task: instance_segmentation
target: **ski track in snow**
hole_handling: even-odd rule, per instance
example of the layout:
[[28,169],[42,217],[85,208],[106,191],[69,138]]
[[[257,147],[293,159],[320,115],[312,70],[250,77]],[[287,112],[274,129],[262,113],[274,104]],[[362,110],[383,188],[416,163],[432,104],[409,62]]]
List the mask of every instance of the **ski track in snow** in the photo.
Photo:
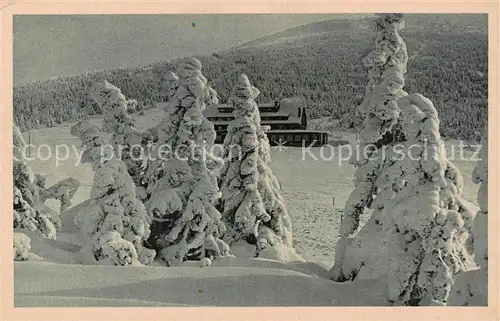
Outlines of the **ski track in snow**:
[[[342,208],[354,186],[352,179],[355,168],[346,161],[339,163],[337,156],[341,148],[310,148],[312,156],[300,148],[287,147],[280,149],[271,146],[273,171],[283,186],[282,195],[285,199],[289,214],[292,219],[294,245],[298,253],[308,261],[317,262],[328,268],[332,266],[340,219],[331,203],[334,196],[336,208]],[[72,200],[72,207],[88,199],[94,173],[88,164],[78,164],[78,153],[81,153],[81,144],[78,138],[71,136],[69,131],[71,124],[66,123],[58,127],[33,130],[23,133],[27,141],[39,148],[40,156],[45,159],[48,155],[46,147],[39,147],[43,144],[52,148],[52,157],[42,160],[27,161],[35,173],[47,175],[47,187],[70,176],[80,180],[82,184]],[[471,161],[455,161],[465,181],[464,198],[476,205],[477,186],[471,182],[471,173],[477,162]],[[136,116],[136,126],[141,131],[153,126],[160,121],[163,113],[161,109],[146,110],[144,116]],[[64,144],[69,147],[70,158],[61,160],[57,167],[55,156],[58,150],[60,157],[66,155]],[[59,202],[48,200],[47,205],[59,211]],[[451,144],[458,146],[458,141],[447,141],[447,150],[451,153]],[[321,152],[327,158],[331,157],[332,149],[335,156],[332,160],[320,160]],[[465,157],[472,157],[472,151],[465,150]],[[100,123],[100,118],[92,117],[93,122]],[[367,220],[369,213],[362,216],[362,222]],[[35,155],[32,149],[31,156]]]

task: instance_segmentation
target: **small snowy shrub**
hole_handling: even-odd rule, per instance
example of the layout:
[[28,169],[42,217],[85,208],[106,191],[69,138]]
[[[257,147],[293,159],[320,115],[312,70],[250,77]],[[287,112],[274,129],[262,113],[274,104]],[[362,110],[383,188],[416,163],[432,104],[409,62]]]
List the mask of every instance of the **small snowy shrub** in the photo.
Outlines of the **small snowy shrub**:
[[94,254],[99,264],[121,266],[130,266],[137,262],[138,257],[136,249],[132,243],[126,240],[122,239],[120,234],[116,231],[108,231],[99,235],[94,244]]
[[142,107],[139,107],[137,100],[133,99],[126,101],[126,109],[127,113],[132,114],[133,114],[142,110]]
[[212,263],[211,259],[205,257],[200,260],[200,267],[210,267]]
[[15,261],[24,261],[28,260],[29,256],[29,253],[31,249],[31,241],[29,237],[25,234],[23,233],[14,233],[13,238],[14,260]]

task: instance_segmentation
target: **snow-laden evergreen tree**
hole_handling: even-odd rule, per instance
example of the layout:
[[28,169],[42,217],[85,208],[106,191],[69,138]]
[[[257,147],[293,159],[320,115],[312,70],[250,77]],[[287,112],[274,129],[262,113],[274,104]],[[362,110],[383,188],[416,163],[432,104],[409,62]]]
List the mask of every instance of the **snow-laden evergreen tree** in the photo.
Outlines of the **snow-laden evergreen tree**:
[[172,71],[165,71],[165,72],[161,74],[160,87],[160,98],[161,102],[167,102],[171,101],[172,98],[176,91],[178,87],[178,81],[179,79],[177,75]]
[[37,180],[35,175],[30,167],[24,159],[23,151],[27,145],[19,129],[14,124],[13,129],[13,184],[14,188],[13,193],[13,227],[16,229],[24,229],[33,232],[50,239],[56,239],[57,229],[61,227],[61,222],[58,216],[53,214],[40,200],[40,188],[37,184]]
[[368,83],[365,90],[365,97],[358,110],[363,120],[362,126],[359,130],[359,147],[362,152],[359,156],[354,152],[352,161],[358,168],[355,175],[356,190],[351,194],[344,210],[344,215],[341,225],[341,236],[347,236],[353,234],[359,226],[359,218],[365,208],[370,207],[376,193],[375,182],[380,173],[384,162],[381,151],[401,141],[396,125],[399,117],[399,110],[396,100],[408,94],[403,90],[404,84],[404,77],[408,56],[405,43],[398,32],[404,25],[403,14],[388,14],[379,16],[376,20],[376,27],[379,33],[375,41],[375,49],[362,59],[362,63],[368,69]]
[[168,101],[171,102],[176,93],[178,89],[179,85],[179,77],[173,72],[171,71],[167,73],[166,78],[166,79],[168,83]]
[[488,130],[486,127],[481,142],[481,149],[479,153],[479,161],[473,172],[473,182],[480,185],[478,192],[477,198],[480,210],[474,218],[473,223],[473,228],[472,233],[473,233],[475,260],[479,267],[481,267],[487,270],[488,268],[488,223],[487,219],[488,211]]
[[230,228],[226,234],[228,241],[232,243],[242,239],[257,246],[258,230],[261,221],[269,221],[271,217],[266,213],[261,195],[258,189],[259,177],[258,167],[259,149],[258,134],[260,130],[260,116],[255,98],[260,94],[259,90],[251,85],[246,75],[241,74],[229,100],[234,108],[233,112],[235,119],[229,124],[223,147],[224,166],[220,173],[223,211],[223,218]]
[[270,128],[262,126],[262,130],[258,132],[259,150],[258,168],[259,176],[259,192],[263,200],[265,211],[272,217],[268,222],[261,222],[258,230],[259,236],[258,244],[259,250],[259,257],[275,259],[283,261],[303,261],[303,258],[295,252],[292,242],[292,223],[286,207],[284,199],[281,194],[281,184],[273,173],[270,165],[272,160],[271,158],[270,145],[266,132]]
[[130,115],[128,110],[131,105],[137,104],[136,100],[129,102],[119,88],[106,81],[95,83],[92,94],[92,98],[99,104],[102,109],[103,115],[103,128],[104,132],[110,135],[114,150],[115,156],[120,158],[125,162],[128,172],[132,178],[136,186],[141,186],[147,159],[145,152],[146,150],[144,146],[142,133],[136,130],[134,118]]
[[478,265],[479,269],[469,271],[462,273],[458,276],[454,285],[448,301],[448,305],[463,306],[488,306],[488,205],[488,130],[486,127],[481,140],[481,149],[479,152],[479,160],[472,174],[472,178],[473,182],[480,185],[477,196],[480,209],[474,218],[472,232],[475,263]]
[[[355,186],[353,191],[350,195],[344,208],[340,225],[340,235],[335,254],[335,264],[331,271],[331,278],[338,281],[353,279],[360,271],[361,267],[365,266],[362,277],[376,277],[383,272],[383,249],[385,249],[386,236],[383,232],[383,222],[381,218],[385,203],[393,193],[391,185],[385,182],[383,173],[386,161],[391,161],[391,155],[384,156],[384,151],[392,151],[394,146],[403,140],[399,131],[398,120],[400,111],[397,105],[397,100],[407,94],[403,89],[408,57],[405,44],[398,32],[404,25],[403,14],[384,14],[375,19],[375,28],[378,32],[375,42],[375,49],[362,59],[363,66],[368,69],[368,82],[365,89],[365,97],[357,111],[362,123],[359,129],[359,153],[354,152],[351,161],[357,167],[354,177]],[[371,217],[357,235],[361,215],[370,207],[373,211]],[[389,176],[393,177],[393,173],[387,172]],[[386,185],[379,189],[378,185]],[[384,195],[387,191],[391,195]],[[391,168],[389,163],[386,168]],[[375,199],[377,204],[372,204]]]
[[142,264],[150,264],[154,258],[156,252],[145,247],[145,242],[150,234],[150,220],[143,204],[136,198],[134,182],[128,172],[125,163],[114,155],[114,150],[107,135],[98,128],[87,121],[81,121],[71,128],[71,133],[81,139],[84,150],[82,157],[82,163],[90,163],[94,171],[93,185],[91,191],[91,201],[88,207],[79,212],[75,219],[75,223],[79,226],[86,241],[81,253],[87,263],[94,263],[126,266],[136,264],[138,259]]
[[269,144],[267,137],[260,123],[260,116],[255,98],[260,94],[259,90],[251,85],[247,75],[241,75],[233,89],[232,94],[229,100],[233,107],[235,119],[229,124],[223,147],[224,151],[223,155],[225,162],[220,176],[221,184],[223,212],[223,217],[229,228],[226,236],[231,244],[243,240],[256,247],[249,255],[260,257],[261,251],[265,250],[264,256],[282,260],[296,259],[297,256],[292,246],[292,227],[284,201],[280,194],[279,185],[269,166],[270,161]]
[[469,270],[472,266],[472,260],[467,248],[467,242],[469,235],[466,220],[471,221],[471,214],[459,207],[461,177],[457,179],[460,174],[455,167],[450,166],[439,131],[439,121],[437,112],[430,100],[416,93],[402,98],[397,102],[401,110],[402,128],[406,140],[404,146],[408,155],[399,162],[398,190],[385,209],[384,224],[389,234],[386,253],[387,263],[388,297],[390,301],[400,304],[421,305],[446,305],[455,276],[460,272]]
[[169,152],[164,153],[165,165],[160,178],[155,182],[151,197],[146,204],[148,211],[153,219],[151,242],[159,250],[159,254],[168,265],[173,265],[187,259],[215,258],[229,255],[229,247],[221,238],[226,229],[221,220],[221,214],[214,206],[215,200],[220,196],[214,171],[222,167],[222,160],[215,157],[209,149],[214,143],[216,135],[213,124],[204,117],[203,112],[208,104],[217,102],[217,93],[207,85],[207,80],[202,74],[200,61],[189,56],[183,60],[178,68],[179,87],[169,104],[167,115],[158,128],[158,145],[168,147]]
[[170,102],[172,102],[179,86],[179,77],[172,71],[166,73],[165,78],[168,83],[167,94],[166,94],[168,103],[164,109],[165,113],[164,116],[158,125],[147,130],[143,135],[143,140],[149,143],[147,150],[147,155],[150,155],[147,165],[142,183],[143,187],[138,193],[143,201],[148,200],[152,192],[159,177],[163,176],[163,172],[165,165],[165,152],[169,153],[169,148],[163,148],[168,146],[168,137],[173,136],[174,132],[165,132],[165,128],[174,128],[171,123],[175,122],[178,126],[180,120],[177,107]]
[[[54,219],[57,219],[43,211],[35,208],[27,201],[23,198],[23,194],[18,187],[14,186],[13,197],[13,225],[14,229],[23,229],[31,232],[35,232],[44,237],[51,239],[56,239],[57,234],[57,230],[60,226],[60,221],[54,224]],[[56,228],[56,224],[59,226]]]
[[27,151],[25,151],[26,145],[27,145],[25,140],[19,127],[14,124],[13,125],[13,156],[15,160],[22,160],[24,157],[23,153]]
[[[419,95],[408,96],[402,89],[404,84],[403,72],[407,69],[398,56],[398,51],[378,50],[379,55],[389,62],[396,57],[384,70],[378,85],[370,87],[373,73],[369,73],[368,97],[362,106],[364,119],[361,131],[361,146],[373,146],[357,163],[358,167],[355,176],[355,188],[346,205],[340,227],[341,237],[337,244],[334,266],[331,271],[332,279],[339,281],[388,277],[388,299],[396,304],[422,304],[447,302],[448,289],[438,295],[432,292],[437,283],[431,276],[427,282],[421,274],[416,273],[421,267],[422,261],[413,257],[428,243],[432,243],[426,229],[440,230],[432,224],[425,225],[425,233],[419,228],[423,223],[415,219],[416,214],[433,216],[435,212],[410,212],[417,207],[410,200],[418,199],[417,195],[405,198],[414,184],[420,184],[428,188],[434,188],[440,213],[451,212],[447,228],[453,233],[453,252],[444,256],[451,274],[442,273],[440,277],[447,278],[441,285],[445,289],[451,276],[470,267],[470,255],[467,248],[467,242],[473,216],[462,197],[463,180],[457,168],[445,158],[439,133],[439,121],[431,101]],[[440,157],[438,163],[410,164],[406,163],[412,156],[419,155],[418,148],[411,148],[412,144],[420,146],[428,144],[435,153],[426,152]],[[421,176],[427,177],[426,166],[440,166],[440,176],[432,172],[434,179],[442,179],[440,186],[436,182],[418,181]],[[369,207],[372,211],[371,216],[364,226],[358,231],[360,215]],[[383,42],[392,39],[403,21],[399,20],[391,29],[392,38],[387,35],[379,38]],[[382,15],[378,22],[396,21],[393,15]],[[421,166],[421,170],[414,172],[407,166]],[[402,202],[397,211],[393,212],[394,202]],[[405,245],[399,244],[400,238],[407,238]],[[415,137],[413,130],[420,131],[421,137]],[[393,115],[385,120],[377,115]],[[429,206],[436,198],[426,201]],[[374,123],[382,126],[378,130]]]

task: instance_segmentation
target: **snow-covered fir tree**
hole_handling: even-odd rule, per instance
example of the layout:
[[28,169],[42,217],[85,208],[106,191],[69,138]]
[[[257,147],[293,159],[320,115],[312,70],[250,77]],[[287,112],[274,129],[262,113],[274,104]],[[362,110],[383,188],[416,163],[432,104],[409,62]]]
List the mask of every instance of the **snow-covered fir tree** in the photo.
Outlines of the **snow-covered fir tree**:
[[179,87],[179,78],[174,72],[170,71],[165,74],[165,80],[168,84],[166,89],[167,103],[164,109],[165,113],[164,116],[158,125],[148,129],[143,135],[143,141],[148,142],[146,154],[151,156],[148,160],[142,184],[142,187],[138,193],[143,201],[148,200],[154,188],[158,178],[162,176],[165,165],[164,159],[166,158],[163,154],[162,148],[166,146],[171,146],[166,143],[174,133],[172,132],[165,132],[165,129],[169,128],[173,128],[172,123],[178,124],[180,120],[178,110],[175,105],[171,103]]
[[[393,151],[392,146],[402,141],[397,122],[399,115],[397,100],[407,94],[403,89],[408,57],[405,44],[398,32],[404,25],[403,14],[384,14],[378,16],[375,21],[375,28],[378,32],[375,42],[375,48],[362,61],[363,66],[368,69],[368,82],[365,89],[365,98],[357,110],[362,123],[359,129],[359,153],[353,153],[351,161],[357,167],[354,177],[355,186],[346,203],[340,225],[340,235],[335,254],[335,264],[331,270],[331,278],[338,281],[353,279],[360,271],[361,266],[365,266],[363,273],[369,275],[363,277],[377,277],[379,273],[383,273],[383,251],[386,241],[381,218],[385,202],[389,196],[383,196],[384,192],[379,190],[377,186],[377,179],[380,184],[384,183],[381,177],[385,162],[392,159],[389,154],[385,159],[383,151]],[[358,230],[361,215],[369,208],[373,208],[372,216],[355,237],[351,238]],[[373,199],[377,199],[378,207],[373,204]],[[385,184],[388,188],[391,184]]]
[[[368,145],[366,156],[354,163],[358,166],[355,176],[355,189],[351,194],[345,207],[340,227],[341,237],[337,244],[334,266],[331,271],[331,278],[338,281],[388,277],[388,299],[398,304],[422,304],[446,302],[449,288],[440,294],[432,293],[432,289],[437,287],[435,279],[431,277],[428,282],[415,271],[420,269],[422,261],[414,258],[426,243],[432,243],[430,236],[426,234],[428,229],[438,229],[431,224],[425,226],[425,234],[419,228],[423,223],[413,219],[416,214],[426,216],[424,212],[407,212],[415,209],[415,204],[398,205],[399,216],[392,215],[395,202],[408,202],[419,197],[413,195],[406,199],[413,184],[420,184],[426,188],[435,188],[439,211],[446,213],[451,210],[448,229],[453,232],[453,253],[444,255],[450,274],[442,273],[442,287],[447,289],[449,278],[470,266],[470,254],[467,250],[467,242],[473,215],[462,198],[463,180],[457,168],[445,158],[439,133],[439,121],[431,101],[419,95],[408,96],[403,90],[407,53],[396,30],[404,23],[400,15],[382,15],[378,20],[378,26],[390,26],[378,39],[375,53],[370,53],[364,61],[365,66],[371,66],[367,95],[361,109],[364,120],[360,135],[362,148]],[[407,165],[408,153],[419,155],[418,150],[409,150],[412,144],[429,144],[435,155],[440,157],[439,162]],[[440,166],[440,176],[432,172],[434,178],[442,179],[441,185],[432,185],[436,182],[415,182],[420,176],[427,175],[425,171],[430,165]],[[360,215],[368,209],[372,210],[371,216],[364,226],[358,231]],[[407,166],[421,166],[421,170],[414,172]],[[422,136],[413,137],[416,125]],[[404,246],[398,243],[400,237],[407,238]],[[402,115],[401,106],[407,109],[406,114]],[[374,75],[380,77],[373,86]],[[373,62],[386,62],[380,67]],[[422,300],[429,292],[431,299]],[[413,119],[417,115],[425,119]],[[428,201],[426,205],[432,204],[433,199]],[[430,217],[436,213],[429,212]],[[412,227],[410,223],[418,225]]]
[[438,114],[430,100],[418,94],[412,94],[402,98],[397,102],[401,110],[402,128],[406,140],[404,144],[405,150],[408,154],[399,163],[398,191],[386,206],[384,218],[386,229],[389,233],[386,255],[388,263],[387,278],[389,300],[400,304],[421,305],[445,305],[456,275],[472,267],[472,260],[467,248],[469,229],[465,220],[471,221],[471,213],[461,208],[458,201],[462,186],[460,172],[447,160],[443,142],[440,136]]
[[19,129],[14,124],[13,137],[13,188],[13,227],[16,229],[24,229],[31,232],[34,232],[46,238],[55,239],[57,234],[56,230],[61,227],[61,222],[58,216],[47,208],[40,199],[40,188],[37,184],[37,179],[31,168],[24,159],[23,152],[26,146],[26,143]]
[[160,95],[160,100],[163,102],[167,102],[171,101],[172,98],[176,91],[178,87],[178,81],[179,79],[175,72],[171,71],[165,71],[165,72],[161,74],[160,89],[161,90]]
[[480,208],[473,221],[472,235],[474,252],[474,259],[479,269],[469,271],[462,273],[457,277],[448,301],[448,305],[463,306],[484,306],[488,305],[488,128],[485,128],[481,142],[481,149],[479,152],[479,160],[472,174],[472,181],[480,185],[477,196],[478,203]]
[[242,240],[255,246],[254,250],[246,255],[259,257],[261,251],[265,250],[265,256],[283,260],[295,259],[296,255],[292,247],[292,226],[283,199],[280,194],[278,183],[269,166],[270,159],[269,146],[266,135],[260,123],[260,117],[257,104],[254,99],[260,94],[258,89],[251,85],[247,75],[241,75],[233,89],[232,94],[229,100],[234,108],[233,112],[235,119],[229,124],[223,147],[225,163],[220,175],[222,197],[223,217],[229,229],[225,236],[231,244]]
[[14,124],[13,125],[13,155],[14,159],[21,160],[24,158],[24,153],[26,152],[25,147],[26,149],[26,142],[19,127]]
[[102,109],[103,115],[103,128],[104,132],[110,135],[114,150],[115,156],[120,158],[125,162],[128,171],[134,182],[137,186],[141,186],[147,159],[145,154],[146,150],[144,146],[143,135],[135,127],[135,122],[133,117],[129,114],[129,110],[133,110],[131,106],[137,105],[136,101],[127,100],[125,96],[119,88],[106,81],[95,83],[92,94],[92,98],[99,104]]
[[234,108],[233,113],[235,117],[228,126],[228,130],[223,145],[224,166],[220,173],[223,211],[223,218],[226,223],[230,227],[226,235],[230,243],[243,239],[252,244],[257,245],[258,229],[261,221],[269,221],[271,217],[265,212],[264,205],[258,189],[259,177],[258,169],[259,147],[258,133],[260,129],[260,118],[257,104],[254,100],[260,94],[259,90],[251,85],[246,75],[241,75],[233,89],[232,95],[229,100]]
[[359,133],[359,148],[362,152],[359,156],[355,152],[352,161],[358,168],[355,175],[355,190],[350,196],[345,208],[340,230],[341,236],[347,236],[353,234],[359,226],[359,218],[365,208],[369,207],[377,192],[375,182],[383,166],[382,150],[395,144],[402,139],[401,138],[396,127],[399,115],[399,109],[396,101],[407,94],[403,89],[408,57],[405,43],[398,32],[404,25],[403,14],[388,14],[379,16],[376,20],[376,29],[380,32],[375,40],[375,49],[362,59],[362,63],[368,70],[368,83],[365,89],[365,97],[358,110],[363,120]]
[[20,189],[25,200],[33,207],[39,197],[39,189],[36,183],[37,179],[35,175],[25,160],[23,152],[25,152],[26,147],[26,143],[18,127],[14,125],[13,128],[13,172],[14,186]]
[[[13,225],[14,229],[21,229],[36,233],[41,236],[51,239],[56,239],[57,233],[56,224],[52,221],[54,220],[53,216],[49,215],[45,212],[39,209],[36,209],[25,200],[21,191],[18,187],[14,186],[13,197]],[[60,221],[57,221],[58,227],[60,227]]]
[[166,79],[168,83],[168,101],[171,102],[176,93],[179,86],[179,78],[174,72],[170,71],[168,73],[167,71]]
[[91,201],[88,207],[80,211],[75,218],[75,222],[80,229],[86,241],[81,253],[85,263],[94,263],[125,266],[139,263],[150,264],[155,256],[155,251],[145,247],[145,242],[150,234],[150,220],[143,204],[136,198],[134,182],[128,172],[125,163],[114,155],[114,150],[107,135],[98,128],[87,121],[81,121],[71,128],[71,133],[81,139],[84,150],[82,157],[82,163],[91,163],[94,173],[93,185],[91,191]]
[[269,140],[266,133],[267,129],[261,126],[262,130],[258,132],[259,150],[258,168],[259,176],[259,182],[258,186],[259,192],[263,200],[265,210],[271,217],[270,221],[260,223],[258,232],[259,236],[258,242],[259,252],[259,257],[275,259],[283,261],[303,261],[303,258],[295,252],[292,242],[292,223],[286,207],[284,199],[281,194],[281,184],[273,173],[270,165],[272,160]]
[[473,228],[472,233],[473,233],[475,260],[479,267],[485,268],[487,271],[488,265],[488,223],[487,219],[488,211],[488,130],[486,127],[481,142],[481,149],[479,153],[479,160],[477,165],[473,172],[473,182],[480,185],[478,192],[477,198],[480,210],[474,218],[473,223]]
[[214,171],[222,167],[222,160],[215,157],[209,149],[214,143],[216,135],[213,124],[206,119],[203,114],[207,104],[217,103],[217,93],[207,85],[207,80],[202,74],[200,61],[191,57],[182,60],[177,71],[179,78],[179,87],[169,104],[167,115],[158,128],[158,145],[167,147],[170,152],[164,153],[165,165],[160,178],[155,182],[151,197],[146,205],[149,212],[153,219],[151,242],[159,250],[159,254],[168,265],[174,265],[187,259],[215,258],[229,255],[229,247],[221,238],[226,229],[221,220],[221,214],[214,206],[215,200],[220,196]]

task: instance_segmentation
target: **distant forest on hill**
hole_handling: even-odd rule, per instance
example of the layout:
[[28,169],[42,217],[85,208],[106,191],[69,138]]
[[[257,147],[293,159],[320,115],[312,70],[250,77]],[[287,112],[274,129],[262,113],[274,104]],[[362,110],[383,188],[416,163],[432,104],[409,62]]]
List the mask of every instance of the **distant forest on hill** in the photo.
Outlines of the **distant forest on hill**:
[[[262,92],[257,101],[264,102],[294,96],[305,97],[309,118],[329,117],[341,119],[341,127],[352,128],[354,111],[364,95],[365,73],[359,62],[372,45],[374,34],[367,26],[367,19],[359,21],[335,20],[303,26],[253,41],[231,49],[208,56],[198,57],[203,65],[203,72],[218,93],[221,101],[226,101],[239,73],[245,72],[253,83]],[[481,131],[487,121],[488,83],[488,38],[483,15],[461,15],[439,19],[432,15],[410,15],[406,22],[407,28],[400,33],[407,44],[409,57],[405,91],[422,93],[433,101],[440,115],[442,135],[448,138],[469,139]],[[153,108],[156,102],[165,101],[167,83],[163,76],[167,70],[175,70],[177,59],[139,68],[108,70],[76,76],[64,77],[14,87],[14,122],[24,131],[35,128],[53,126],[64,121],[72,121],[100,113],[99,107],[90,97],[90,89],[97,80],[105,79],[119,87],[128,98],[137,100],[143,108]]]

